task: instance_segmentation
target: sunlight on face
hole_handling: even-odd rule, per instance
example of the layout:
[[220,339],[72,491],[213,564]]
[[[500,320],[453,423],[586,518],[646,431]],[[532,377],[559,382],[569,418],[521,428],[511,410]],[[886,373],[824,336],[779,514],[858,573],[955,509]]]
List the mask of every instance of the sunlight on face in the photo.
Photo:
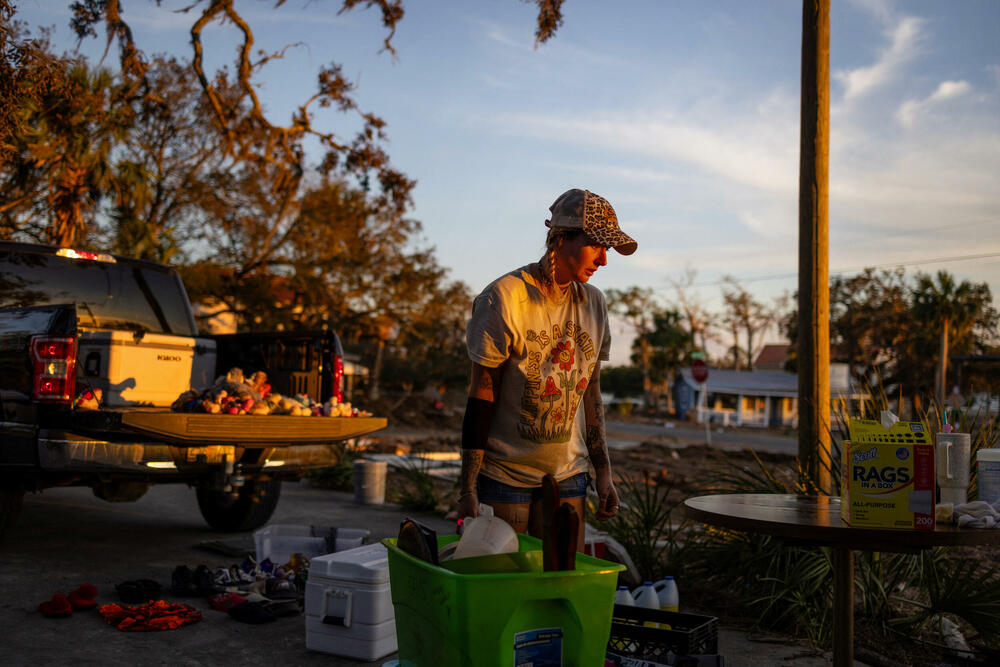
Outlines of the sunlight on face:
[[559,258],[557,276],[557,281],[563,284],[570,282],[587,283],[598,268],[607,264],[607,250],[605,246],[593,244],[583,233],[573,239],[565,242],[558,249]]

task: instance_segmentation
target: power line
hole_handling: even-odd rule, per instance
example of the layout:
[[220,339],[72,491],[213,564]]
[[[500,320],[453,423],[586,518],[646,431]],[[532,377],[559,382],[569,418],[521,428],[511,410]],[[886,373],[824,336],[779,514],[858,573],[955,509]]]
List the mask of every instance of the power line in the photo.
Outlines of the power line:
[[[947,262],[968,261],[987,258],[1000,257],[1000,252],[933,258],[904,262],[867,265],[851,268],[836,269],[829,272],[831,276],[860,271],[868,269],[897,268]],[[789,279],[798,277],[798,272],[763,276],[738,280],[739,283],[747,283]],[[720,279],[716,281],[700,283],[693,283],[687,287],[696,287],[719,286],[725,284],[725,280]]]

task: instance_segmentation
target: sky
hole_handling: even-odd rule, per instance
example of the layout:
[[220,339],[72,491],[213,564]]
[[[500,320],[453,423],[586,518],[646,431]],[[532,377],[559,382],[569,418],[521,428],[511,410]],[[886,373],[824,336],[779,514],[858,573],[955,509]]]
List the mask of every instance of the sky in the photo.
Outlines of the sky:
[[[696,270],[692,293],[712,310],[721,310],[721,279],[730,275],[764,303],[796,289],[798,256],[798,164],[802,3],[794,0],[675,0],[565,0],[563,24],[550,42],[534,46],[536,6],[516,0],[409,0],[393,41],[396,57],[380,49],[386,34],[377,11],[358,9],[338,15],[339,1],[288,0],[275,10],[274,1],[238,0],[237,7],[254,28],[258,47],[272,50],[298,43],[264,73],[259,94],[277,123],[314,91],[317,70],[335,61],[356,81],[358,106],[386,120],[392,164],[417,181],[412,217],[423,222],[423,242],[435,247],[438,261],[475,292],[500,275],[541,257],[549,205],[567,188],[587,188],[612,202],[623,229],[640,243],[629,258],[614,253],[591,281],[601,289],[647,286],[665,301],[676,296],[671,283]],[[908,275],[945,269],[960,279],[988,283],[996,299],[1000,288],[1000,4],[998,0],[836,0],[831,9],[829,243],[830,273],[856,274],[866,267],[904,267]],[[145,50],[187,56],[192,15],[175,12],[190,1],[129,0],[122,13]],[[68,0],[21,0],[18,17],[33,26],[54,25],[57,45],[70,47]],[[231,24],[206,30],[209,66],[230,61],[236,33]],[[358,123],[331,110],[313,122],[350,135]],[[82,52],[99,59],[104,40],[89,40]],[[627,343],[613,347],[612,363],[628,359]]]

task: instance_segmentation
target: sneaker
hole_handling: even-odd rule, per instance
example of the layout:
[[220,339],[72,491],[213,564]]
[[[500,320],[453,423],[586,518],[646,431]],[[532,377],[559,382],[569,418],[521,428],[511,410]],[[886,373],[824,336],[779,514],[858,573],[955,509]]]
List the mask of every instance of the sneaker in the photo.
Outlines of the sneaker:
[[160,584],[155,581],[148,579],[139,579],[137,580],[129,580],[116,585],[115,588],[122,602],[130,605],[141,604],[154,599],[160,595],[162,588]]
[[244,586],[252,583],[256,580],[253,576],[245,572],[238,566],[234,564],[229,569],[232,582],[238,586]]
[[197,566],[194,572],[194,581],[198,595],[207,596],[222,592],[225,588],[217,585],[214,580],[213,574],[206,565],[202,564]]
[[234,586],[238,583],[233,580],[231,572],[228,568],[219,566],[216,569],[213,574],[213,580],[216,585],[224,587]]
[[199,595],[198,589],[195,580],[194,572],[190,568],[185,565],[179,565],[174,570],[171,577],[171,593],[180,597],[191,597]]
[[257,562],[251,557],[247,556],[239,566],[240,570],[256,579],[261,578],[262,572]]
[[248,602],[247,598],[234,593],[218,593],[208,597],[208,601],[213,610],[222,612],[226,612],[233,607]]

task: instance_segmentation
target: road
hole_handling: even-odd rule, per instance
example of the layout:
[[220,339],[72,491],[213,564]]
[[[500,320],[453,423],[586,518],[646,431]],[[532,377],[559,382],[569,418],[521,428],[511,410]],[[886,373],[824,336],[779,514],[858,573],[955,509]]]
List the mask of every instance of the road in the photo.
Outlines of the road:
[[[654,423],[633,421],[618,421],[610,418],[606,423],[609,447],[618,449],[637,445],[643,442],[650,442],[671,446],[682,447],[692,444],[705,444],[706,437],[704,426],[681,422]],[[726,450],[739,450],[749,448],[762,452],[797,455],[797,437],[777,433],[772,430],[747,427],[723,427],[713,426],[711,434],[711,446]],[[392,425],[372,437],[376,439],[395,438],[413,440],[436,438],[457,442],[460,437],[459,429],[437,428],[426,428],[404,425]]]
[[[609,447],[618,448],[633,446],[643,441],[647,441],[681,447],[691,444],[702,444],[707,441],[704,425],[693,425],[686,422],[677,422],[669,421],[664,424],[640,422],[628,422],[609,420],[606,425]],[[768,429],[757,429],[746,427],[730,427],[726,428],[715,426],[711,432],[711,445],[720,449],[736,450],[750,448],[758,451],[793,455],[797,455],[798,443],[796,436],[782,435]]]

